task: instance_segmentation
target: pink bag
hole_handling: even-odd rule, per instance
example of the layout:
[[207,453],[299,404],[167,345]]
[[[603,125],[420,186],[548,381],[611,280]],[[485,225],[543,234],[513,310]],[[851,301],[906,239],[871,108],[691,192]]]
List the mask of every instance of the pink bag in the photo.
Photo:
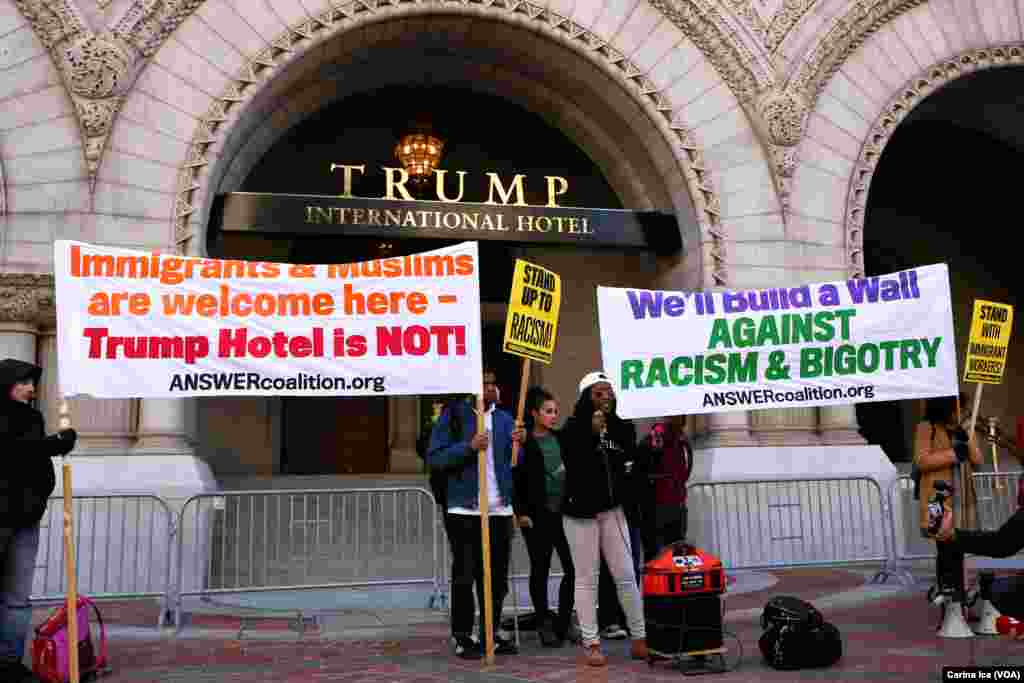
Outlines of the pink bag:
[[[69,644],[68,621],[66,605],[62,605],[42,624],[35,629],[36,634],[32,646],[33,673],[47,683],[67,683],[69,679]],[[95,603],[87,597],[81,596],[77,602],[79,673],[82,680],[105,671],[107,662],[107,646],[105,629],[101,615]],[[98,657],[93,645],[90,624],[90,606],[95,614],[100,628],[100,649]]]

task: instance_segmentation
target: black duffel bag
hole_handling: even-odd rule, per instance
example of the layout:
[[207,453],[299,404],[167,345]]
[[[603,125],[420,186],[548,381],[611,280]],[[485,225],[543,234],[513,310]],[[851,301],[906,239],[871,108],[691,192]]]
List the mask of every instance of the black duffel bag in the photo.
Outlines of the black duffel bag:
[[765,631],[759,640],[759,647],[765,661],[775,669],[790,670],[831,666],[842,657],[842,638],[837,628],[824,620],[820,612],[810,603],[791,596],[778,596],[766,604],[761,621]]

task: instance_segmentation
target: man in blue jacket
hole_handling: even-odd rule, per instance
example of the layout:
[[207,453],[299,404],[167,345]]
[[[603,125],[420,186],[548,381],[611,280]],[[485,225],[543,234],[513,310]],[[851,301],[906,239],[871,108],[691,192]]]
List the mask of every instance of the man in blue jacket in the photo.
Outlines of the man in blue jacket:
[[[483,575],[479,494],[480,488],[478,459],[482,450],[486,459],[486,482],[488,497],[493,609],[493,623],[498,625],[507,590],[510,547],[513,528],[511,451],[513,440],[522,441],[524,431],[516,428],[512,415],[497,407],[498,393],[495,372],[485,367],[483,374],[483,387],[485,432],[477,434],[477,412],[471,400],[454,401],[445,410],[432,431],[426,460],[432,468],[447,472],[446,523],[452,555],[451,624],[456,656],[466,659],[480,659],[486,642],[482,615],[478,643],[471,638],[475,612],[473,592],[475,584],[478,603],[483,606]],[[494,634],[495,654],[517,654],[515,644]]]

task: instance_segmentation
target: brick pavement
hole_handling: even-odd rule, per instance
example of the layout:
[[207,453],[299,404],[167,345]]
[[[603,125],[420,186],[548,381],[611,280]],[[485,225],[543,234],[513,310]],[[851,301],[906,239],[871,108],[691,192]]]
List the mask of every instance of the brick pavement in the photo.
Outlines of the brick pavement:
[[[650,668],[646,663],[628,661],[625,641],[604,643],[610,656],[610,666],[598,671],[577,665],[575,648],[542,649],[532,631],[522,633],[522,655],[500,658],[490,671],[481,664],[454,659],[448,651],[444,623],[422,623],[395,630],[392,637],[352,640],[353,634],[283,629],[289,623],[276,614],[263,622],[248,616],[246,629],[241,617],[227,615],[185,631],[177,638],[159,634],[143,607],[118,605],[104,607],[104,614],[114,623],[111,650],[114,673],[103,680],[109,683],[129,683],[241,681],[248,683],[307,681],[342,681],[346,683],[432,683],[441,681],[503,683],[533,682],[632,683],[679,680],[682,674],[664,662]],[[766,590],[727,598],[726,630],[739,639],[727,638],[729,664],[737,669],[711,678],[722,682],[827,680],[839,683],[867,681],[938,681],[941,665],[1024,665],[1024,644],[986,636],[963,641],[936,638],[934,630],[939,611],[925,602],[922,590],[891,589],[875,599],[829,607],[829,596],[862,586],[863,577],[853,573],[822,570],[778,572],[779,583]],[[831,669],[778,673],[762,663],[757,645],[761,627],[749,615],[751,607],[761,607],[770,596],[790,593],[815,601],[844,635],[844,659]],[[151,636],[136,633],[131,639],[117,634],[126,624],[121,619],[143,622],[150,627]],[[747,618],[729,618],[746,612]]]

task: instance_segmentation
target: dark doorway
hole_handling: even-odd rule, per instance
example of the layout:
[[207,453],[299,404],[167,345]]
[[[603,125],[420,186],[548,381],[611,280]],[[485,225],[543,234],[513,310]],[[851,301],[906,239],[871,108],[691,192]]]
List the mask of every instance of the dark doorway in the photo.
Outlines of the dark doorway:
[[515,416],[517,410],[522,366],[522,358],[502,352],[505,327],[504,322],[483,325],[483,353],[485,366],[490,365],[495,371],[500,393],[499,406]]
[[284,399],[283,408],[282,470],[284,474],[299,475],[376,474],[387,473],[390,454],[388,445],[389,423],[387,398],[348,398],[294,397]]

